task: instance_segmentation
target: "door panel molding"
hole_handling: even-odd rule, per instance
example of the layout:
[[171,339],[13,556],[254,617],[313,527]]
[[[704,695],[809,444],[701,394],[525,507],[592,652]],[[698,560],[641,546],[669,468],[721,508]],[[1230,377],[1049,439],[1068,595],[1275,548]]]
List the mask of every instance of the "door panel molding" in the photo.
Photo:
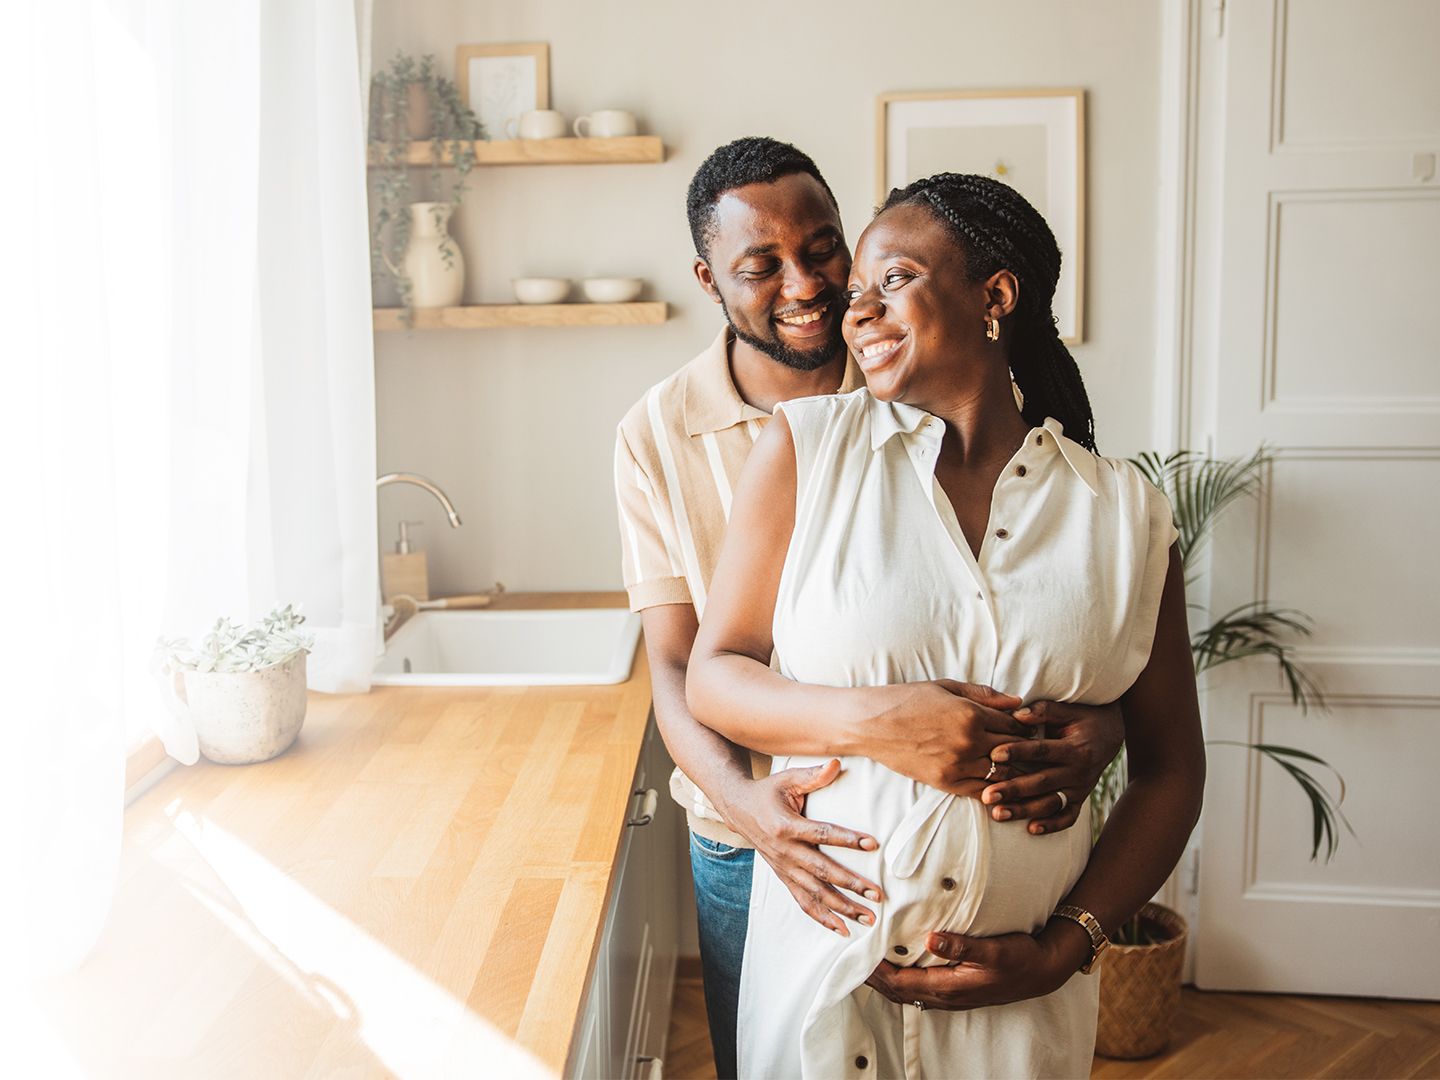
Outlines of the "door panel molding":
[[[1270,91],[1270,149],[1272,153],[1304,154],[1365,151],[1392,149],[1416,150],[1440,145],[1440,128],[1367,136],[1298,138],[1287,133],[1285,105],[1287,97],[1286,75],[1291,63],[1292,23],[1289,0],[1273,0],[1272,11],[1273,28]],[[1367,0],[1364,7],[1373,27],[1378,20],[1373,0]],[[1371,102],[1371,113],[1384,115],[1384,102]],[[1423,29],[1416,31],[1411,28],[1411,35],[1426,36]]]
[[[1252,599],[1256,602],[1299,603],[1294,598],[1272,598],[1271,576],[1275,511],[1274,504],[1277,487],[1275,468],[1291,462],[1365,462],[1380,465],[1399,462],[1423,462],[1440,464],[1440,447],[1280,447],[1271,448],[1273,459],[1263,472],[1261,496],[1257,501],[1254,581]],[[1353,644],[1335,645],[1297,645],[1297,655],[1311,663],[1374,663],[1440,665],[1440,647],[1401,644],[1374,646]]]
[[1369,397],[1356,394],[1281,397],[1277,389],[1279,379],[1281,267],[1284,238],[1285,206],[1292,205],[1351,204],[1369,205],[1396,202],[1440,203],[1440,189],[1370,188],[1341,188],[1336,189],[1270,192],[1267,212],[1266,287],[1262,345],[1262,385],[1260,409],[1262,413],[1352,414],[1359,413],[1440,413],[1440,395],[1395,394]]
[[1302,646],[1295,646],[1294,653],[1296,659],[1307,666],[1354,665],[1374,666],[1379,665],[1440,667],[1440,649],[1419,647],[1407,648],[1352,646]]
[[[1259,752],[1247,752],[1243,825],[1244,847],[1242,863],[1244,879],[1241,891],[1242,899],[1440,908],[1440,886],[1331,880],[1323,882],[1284,880],[1282,868],[1279,878],[1261,876],[1261,833],[1267,822],[1262,807],[1262,772],[1269,772],[1271,784],[1289,785],[1273,763],[1266,767]],[[1333,715],[1315,719],[1319,723],[1340,726],[1327,732],[1336,742],[1363,736],[1360,726],[1370,714],[1384,710],[1430,713],[1423,725],[1440,727],[1440,696],[1426,694],[1343,692],[1326,694],[1330,713],[1351,714],[1349,720]],[[1271,727],[1279,727],[1296,716],[1296,707],[1287,692],[1251,692],[1246,727],[1246,742],[1262,744],[1272,741],[1289,742],[1289,735],[1282,732],[1277,741],[1272,733],[1267,734],[1266,710],[1273,709],[1279,713]],[[1343,844],[1357,842],[1346,834]],[[1343,771],[1345,762],[1331,759]]]
[[1272,884],[1257,884],[1246,889],[1242,896],[1247,900],[1299,903],[1347,904],[1359,906],[1440,908],[1440,890],[1363,888],[1338,886],[1320,887],[1297,884],[1283,886]]

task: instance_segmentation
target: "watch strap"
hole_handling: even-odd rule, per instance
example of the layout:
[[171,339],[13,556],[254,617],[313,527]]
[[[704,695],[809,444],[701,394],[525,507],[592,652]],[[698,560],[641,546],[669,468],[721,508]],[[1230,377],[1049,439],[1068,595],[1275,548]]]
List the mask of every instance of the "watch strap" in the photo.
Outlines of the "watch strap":
[[1085,909],[1071,905],[1061,905],[1053,912],[1052,917],[1064,918],[1077,924],[1086,931],[1091,940],[1092,953],[1088,961],[1080,969],[1081,973],[1092,974],[1096,969],[1101,956],[1111,943],[1094,915]]

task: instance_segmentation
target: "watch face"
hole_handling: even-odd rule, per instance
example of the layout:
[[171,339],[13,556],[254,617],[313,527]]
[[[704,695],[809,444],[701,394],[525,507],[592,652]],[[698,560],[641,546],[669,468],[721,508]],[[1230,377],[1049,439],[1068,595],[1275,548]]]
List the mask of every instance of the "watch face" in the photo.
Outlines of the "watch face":
[[1100,968],[1102,956],[1111,944],[1102,934],[1102,941],[1097,945],[1092,945],[1093,950],[1092,955],[1088,962],[1080,969],[1083,974],[1091,974]]

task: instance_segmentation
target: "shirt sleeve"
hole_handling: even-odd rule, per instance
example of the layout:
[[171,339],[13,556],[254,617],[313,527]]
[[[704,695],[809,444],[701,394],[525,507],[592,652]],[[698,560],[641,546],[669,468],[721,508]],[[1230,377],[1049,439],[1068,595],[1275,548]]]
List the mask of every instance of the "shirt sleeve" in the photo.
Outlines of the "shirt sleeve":
[[632,611],[665,604],[694,603],[687,582],[681,569],[673,517],[668,511],[668,505],[657,496],[655,486],[633,450],[622,425],[616,433],[615,478],[622,552],[622,572]]

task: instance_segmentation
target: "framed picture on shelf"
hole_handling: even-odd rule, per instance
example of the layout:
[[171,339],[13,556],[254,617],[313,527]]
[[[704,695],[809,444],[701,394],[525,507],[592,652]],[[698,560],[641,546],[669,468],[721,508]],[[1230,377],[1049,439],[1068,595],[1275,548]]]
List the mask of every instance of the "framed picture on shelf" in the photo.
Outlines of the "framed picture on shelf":
[[549,109],[549,50],[547,42],[483,45],[460,45],[456,51],[456,81],[460,98],[473,109],[490,139],[505,139],[505,122],[523,112]]
[[1071,345],[1083,340],[1084,287],[1085,161],[1084,91],[1079,89],[1023,89],[1007,90],[911,92],[880,94],[877,103],[877,203],[882,203],[891,189],[940,172],[975,173],[990,176],[1016,188],[1047,219],[1062,252],[1062,268],[1053,306],[1062,340]]

